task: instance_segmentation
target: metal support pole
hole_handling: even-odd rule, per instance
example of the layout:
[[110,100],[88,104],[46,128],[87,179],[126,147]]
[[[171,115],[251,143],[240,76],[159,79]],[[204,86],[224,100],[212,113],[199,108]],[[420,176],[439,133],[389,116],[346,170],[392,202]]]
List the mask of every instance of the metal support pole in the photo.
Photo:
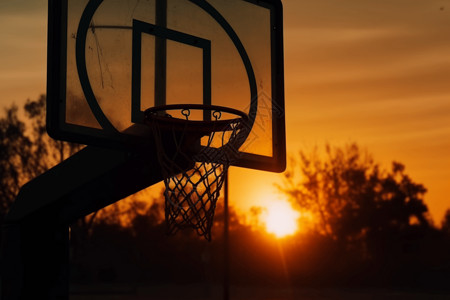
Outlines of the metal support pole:
[[230,262],[229,227],[229,172],[228,170],[225,178],[224,195],[224,271],[223,294],[223,300],[230,300]]
[[1,271],[1,289],[0,296],[2,300],[43,299],[69,299],[69,224],[77,219],[122,199],[162,180],[162,175],[155,157],[149,155],[98,148],[89,146],[23,186],[8,214],[2,227],[3,239],[0,253]]

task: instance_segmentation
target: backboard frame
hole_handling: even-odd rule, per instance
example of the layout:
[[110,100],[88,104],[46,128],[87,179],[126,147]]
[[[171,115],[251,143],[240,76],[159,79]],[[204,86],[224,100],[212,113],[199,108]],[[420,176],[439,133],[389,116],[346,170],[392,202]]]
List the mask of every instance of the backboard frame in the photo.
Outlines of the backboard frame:
[[[48,57],[47,62],[48,66],[47,81],[47,131],[51,137],[55,139],[91,145],[116,148],[130,150],[130,145],[140,144],[140,137],[125,135],[112,128],[106,132],[102,129],[88,128],[82,126],[70,124],[65,121],[66,74],[67,70],[67,18],[68,0],[49,0],[48,29]],[[271,61],[272,73],[272,95],[268,95],[272,101],[272,131],[277,133],[273,136],[272,147],[272,157],[243,152],[239,161],[234,165],[242,167],[277,172],[285,171],[286,163],[286,143],[284,101],[284,65],[283,42],[283,20],[281,0],[241,0],[271,9],[271,51],[272,57]],[[133,97],[133,115],[136,121],[140,120],[140,109],[137,105],[138,98]],[[198,5],[210,6],[208,2],[203,0],[188,0]],[[90,0],[88,5],[98,6],[104,0]],[[204,55],[208,56],[208,46],[203,46]],[[182,33],[175,33],[175,39],[182,37]],[[137,87],[133,87],[133,94],[137,93]],[[207,64],[203,72],[208,72]],[[81,47],[84,43],[77,43]],[[252,109],[250,109],[250,117],[252,114]],[[228,22],[224,21],[225,27]],[[208,94],[208,87],[205,88]],[[204,83],[208,81],[204,79]]]

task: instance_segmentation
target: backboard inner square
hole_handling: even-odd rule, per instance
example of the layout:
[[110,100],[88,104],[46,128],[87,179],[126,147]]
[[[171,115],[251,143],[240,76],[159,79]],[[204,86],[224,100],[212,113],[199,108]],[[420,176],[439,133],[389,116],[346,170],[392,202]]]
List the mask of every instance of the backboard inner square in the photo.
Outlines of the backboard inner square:
[[[153,35],[157,39],[161,39],[166,43],[165,47],[169,50],[165,52],[166,57],[158,57],[155,53],[155,59],[164,59],[166,62],[169,57],[174,56],[179,58],[183,53],[175,46],[174,42],[202,50],[201,59],[201,64],[196,64],[202,66],[202,100],[202,104],[211,105],[211,41],[201,38],[165,28],[137,20],[133,20],[132,64],[132,114],[131,118],[134,123],[142,123],[144,119],[144,112],[142,109],[142,84],[142,63],[143,51],[142,47],[143,35]],[[155,75],[154,79],[154,87],[161,85],[167,86],[167,79],[174,79],[170,77],[163,78]],[[155,91],[154,101],[155,105],[163,105],[168,104],[167,95],[164,95],[163,100],[158,100],[158,95]],[[178,90],[178,88],[183,88],[183,83],[177,86],[178,94],[171,96],[182,97],[183,90]],[[203,118],[207,120],[211,117],[205,113]],[[176,69],[177,73],[183,70]],[[172,98],[172,101],[178,101],[182,99],[176,100]],[[159,71],[155,68],[155,74]],[[187,67],[192,68],[189,64]],[[174,54],[172,50],[176,50]],[[174,76],[174,74],[168,74]]]

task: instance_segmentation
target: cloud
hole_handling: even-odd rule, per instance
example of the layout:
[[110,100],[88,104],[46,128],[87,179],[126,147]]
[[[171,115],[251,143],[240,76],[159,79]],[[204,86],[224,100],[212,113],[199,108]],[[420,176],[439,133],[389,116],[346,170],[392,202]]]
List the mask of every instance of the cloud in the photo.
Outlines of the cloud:
[[47,0],[0,0],[0,90],[2,94],[2,98],[0,101],[0,106],[9,105],[10,102],[24,101],[28,98],[33,97],[45,92],[46,56],[47,34]]
[[298,1],[288,0],[284,1],[286,10],[285,19],[285,57],[290,63],[286,65],[287,80],[301,78],[303,83],[338,81],[348,78],[358,78],[390,76],[394,73],[408,72],[428,67],[426,65],[449,64],[450,40],[450,8],[447,12],[440,10],[443,1],[433,0],[428,1],[416,0],[378,1],[360,0],[356,1],[344,0]]
[[386,27],[398,27],[409,28],[417,26],[422,28],[427,27],[434,27],[439,24],[443,25],[449,23],[450,10],[440,10],[443,5],[443,0],[398,0],[394,1],[386,0],[330,0],[310,1],[284,0],[285,14],[285,26],[291,28],[352,28],[356,27],[361,28]]
[[[16,80],[18,74],[23,73],[26,79],[28,74],[35,73],[40,73],[45,76],[46,50],[47,43],[46,30],[46,20],[40,16],[27,17],[19,16],[6,16],[1,19],[0,24],[0,34],[3,38],[0,42],[0,76],[3,80]],[[16,24],[14,27],[10,24]]]
[[[422,30],[386,29],[373,28],[369,29],[323,29],[287,31],[285,37],[286,57],[291,63],[286,66],[287,71],[297,75],[308,74],[306,80],[310,81],[319,80],[323,82],[328,78],[337,76],[341,79],[348,77],[370,77],[397,72],[402,72],[425,65],[446,64],[450,62],[448,54],[450,50],[450,39],[447,38],[450,34],[446,29],[439,27],[429,31]],[[314,74],[320,74],[320,78],[315,77]]]
[[10,15],[14,14],[18,15],[31,14],[39,14],[41,15],[46,13],[47,9],[47,4],[48,0],[1,0],[0,5],[0,16]]
[[[285,43],[286,71],[286,91],[314,101],[324,101],[331,99],[352,103],[362,99],[369,101],[438,95],[450,95],[448,80],[450,76],[450,38],[450,15],[441,19],[439,1],[408,1],[410,6],[402,7],[405,1],[377,1],[376,5],[371,2],[362,0],[357,3],[350,1],[327,1],[300,3],[288,1],[285,6],[294,5],[301,17],[289,21],[292,7],[288,10],[286,23],[295,22],[296,26],[286,26]],[[377,12],[378,19],[367,23],[367,19],[376,18],[371,14],[367,15],[368,11]],[[307,21],[303,20],[301,16],[306,17]]]

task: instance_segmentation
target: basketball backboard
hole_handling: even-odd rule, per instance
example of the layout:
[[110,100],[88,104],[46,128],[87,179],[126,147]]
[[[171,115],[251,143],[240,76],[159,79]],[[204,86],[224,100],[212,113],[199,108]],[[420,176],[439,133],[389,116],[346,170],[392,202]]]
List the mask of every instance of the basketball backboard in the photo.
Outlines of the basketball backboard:
[[228,107],[245,112],[251,120],[251,131],[239,150],[241,154],[236,166],[279,172],[284,170],[286,158],[284,104],[284,82],[282,10],[281,0],[49,0],[48,72],[47,105],[47,128],[50,135],[56,139],[106,147],[126,147],[129,143],[143,138],[137,130],[126,130],[131,126],[138,126],[143,123],[144,111],[151,107],[168,104],[210,104]]

